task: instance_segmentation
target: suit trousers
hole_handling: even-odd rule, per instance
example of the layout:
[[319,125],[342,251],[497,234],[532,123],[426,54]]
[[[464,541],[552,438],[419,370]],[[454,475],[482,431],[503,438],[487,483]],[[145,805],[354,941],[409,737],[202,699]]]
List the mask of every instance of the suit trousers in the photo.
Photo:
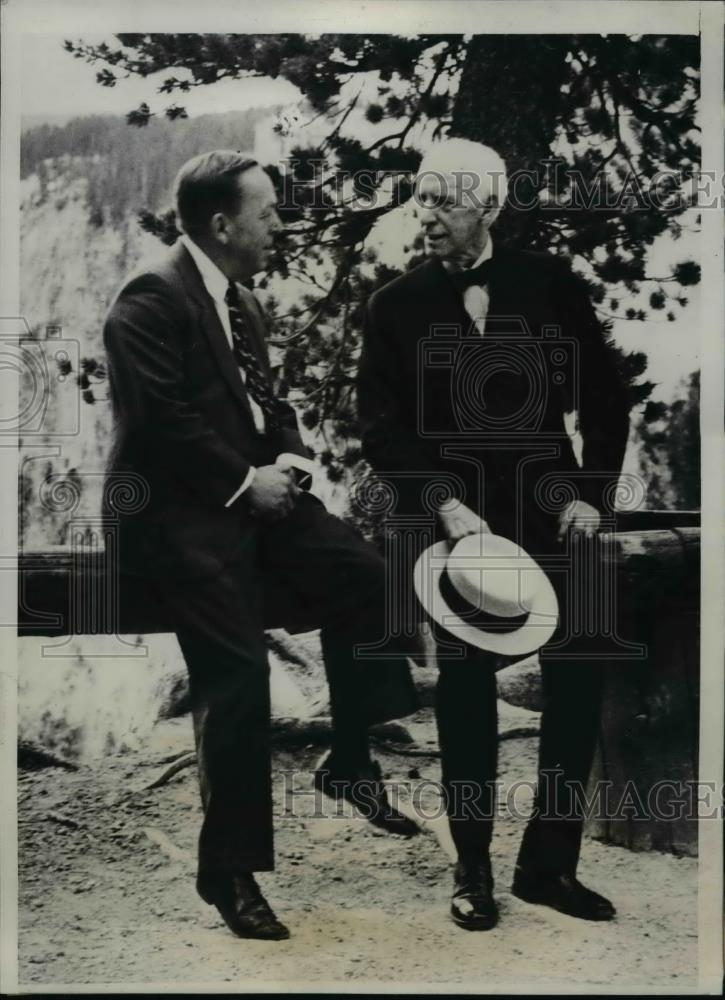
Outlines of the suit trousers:
[[208,900],[218,880],[248,872],[274,869],[271,770],[269,668],[263,628],[303,618],[312,627],[320,627],[324,662],[330,688],[334,729],[366,727],[370,722],[410,713],[417,705],[406,661],[381,648],[373,660],[355,654],[356,644],[380,644],[385,637],[385,570],[382,558],[353,528],[328,513],[315,497],[303,493],[291,514],[276,522],[250,519],[243,551],[214,578],[164,580],[162,598],[173,619],[189,675],[204,819],[199,840],[198,892]]
[[[599,732],[603,672],[601,658],[557,659],[554,649],[548,656],[546,646],[540,652],[543,706],[541,715],[537,789],[531,817],[524,832],[518,863],[538,873],[574,874],[578,863],[583,825],[583,801]],[[442,782],[452,838],[460,854],[476,855],[489,851],[497,805],[495,790],[498,740],[496,670],[502,666],[499,656],[467,645],[462,659],[438,658],[439,674],[436,695],[436,712],[442,759]],[[564,609],[565,595],[553,579],[558,592],[560,611]],[[563,623],[552,638],[552,646],[563,634]]]

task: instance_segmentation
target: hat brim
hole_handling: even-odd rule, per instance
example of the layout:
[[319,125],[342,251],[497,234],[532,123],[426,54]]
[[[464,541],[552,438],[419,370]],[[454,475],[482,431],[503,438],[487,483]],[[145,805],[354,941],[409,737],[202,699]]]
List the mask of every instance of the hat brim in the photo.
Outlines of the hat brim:
[[555,591],[548,577],[540,567],[534,565],[540,576],[537,585],[534,603],[524,624],[514,631],[504,633],[487,631],[467,622],[451,609],[441,592],[441,579],[446,569],[450,553],[449,543],[440,541],[426,549],[419,557],[414,567],[413,582],[418,599],[429,615],[455,638],[481,649],[503,655],[523,655],[535,652],[549,641],[558,626],[558,603]]

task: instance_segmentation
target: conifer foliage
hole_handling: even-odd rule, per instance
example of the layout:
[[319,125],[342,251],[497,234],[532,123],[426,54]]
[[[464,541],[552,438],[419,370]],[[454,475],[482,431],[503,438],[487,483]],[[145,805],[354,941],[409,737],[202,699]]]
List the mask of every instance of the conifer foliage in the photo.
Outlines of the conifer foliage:
[[[559,35],[372,35],[346,34],[214,35],[168,34],[118,34],[113,45],[66,41],[68,52],[96,66],[98,84],[111,88],[123,75],[162,76],[157,104],[128,109],[127,123],[142,128],[155,118],[184,119],[184,95],[227,79],[284,78],[299,89],[311,119],[326,124],[323,140],[293,148],[288,163],[266,165],[279,187],[287,234],[274,261],[273,274],[299,279],[305,291],[291,308],[281,309],[273,297],[269,303],[279,350],[279,390],[297,404],[306,427],[319,430],[327,442],[321,456],[333,481],[359,461],[352,391],[365,303],[373,290],[397,272],[379,261],[371,235],[378,220],[411,197],[410,178],[420,160],[420,137],[462,136],[494,146],[506,161],[511,181],[509,202],[497,224],[497,239],[510,245],[569,256],[586,283],[606,329],[616,319],[636,321],[652,315],[673,322],[687,301],[687,288],[699,282],[699,264],[683,257],[669,274],[651,274],[648,253],[657,238],[668,233],[676,240],[700,221],[694,215],[699,154],[697,112],[700,40],[691,36]],[[645,402],[654,386],[644,379],[646,355],[614,349],[629,384],[633,404]],[[159,217],[139,204],[143,225],[169,242],[174,236],[173,218]],[[365,139],[355,125],[361,119],[374,128],[375,139]],[[420,260],[412,243],[407,266]]]

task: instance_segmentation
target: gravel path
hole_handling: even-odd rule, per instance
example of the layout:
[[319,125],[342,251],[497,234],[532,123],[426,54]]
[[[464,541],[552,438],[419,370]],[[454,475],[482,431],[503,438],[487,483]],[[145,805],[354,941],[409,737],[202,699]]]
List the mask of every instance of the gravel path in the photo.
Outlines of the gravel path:
[[[159,789],[135,792],[157,775],[164,759],[194,745],[188,718],[160,724],[144,753],[125,754],[72,773],[55,769],[21,773],[19,787],[20,909],[20,984],[65,986],[175,983],[178,989],[202,983],[235,990],[319,988],[340,983],[352,990],[410,987],[476,991],[572,991],[587,985],[620,991],[687,991],[696,988],[696,860],[652,853],[638,854],[587,839],[580,868],[581,879],[610,896],[619,908],[618,920],[606,925],[581,922],[512,898],[508,887],[523,822],[504,818],[497,825],[493,849],[501,922],[495,930],[480,935],[461,931],[447,917],[452,867],[443,847],[432,831],[407,841],[381,834],[357,817],[315,817],[310,772],[322,748],[276,751],[277,872],[259,877],[268,898],[293,934],[287,942],[239,941],[194,891],[194,855],[200,812],[194,768],[186,768]],[[378,754],[386,773],[424,791],[426,803],[436,801],[429,780],[439,778],[435,757],[411,757],[385,750]],[[509,780],[534,777],[536,737],[520,736],[501,743],[501,776]],[[410,726],[419,748],[434,746],[433,722],[427,709]],[[294,771],[294,811],[288,793]]]

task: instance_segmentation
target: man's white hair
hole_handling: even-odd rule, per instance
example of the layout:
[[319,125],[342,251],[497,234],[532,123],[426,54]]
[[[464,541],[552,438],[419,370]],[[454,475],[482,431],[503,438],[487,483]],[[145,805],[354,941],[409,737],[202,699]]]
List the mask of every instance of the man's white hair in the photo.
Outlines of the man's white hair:
[[491,147],[463,138],[449,138],[434,144],[424,156],[417,172],[417,179],[420,180],[424,174],[449,175],[463,175],[466,189],[473,195],[483,201],[492,201],[495,206],[494,220],[503,207],[507,192],[506,166],[500,155]]

